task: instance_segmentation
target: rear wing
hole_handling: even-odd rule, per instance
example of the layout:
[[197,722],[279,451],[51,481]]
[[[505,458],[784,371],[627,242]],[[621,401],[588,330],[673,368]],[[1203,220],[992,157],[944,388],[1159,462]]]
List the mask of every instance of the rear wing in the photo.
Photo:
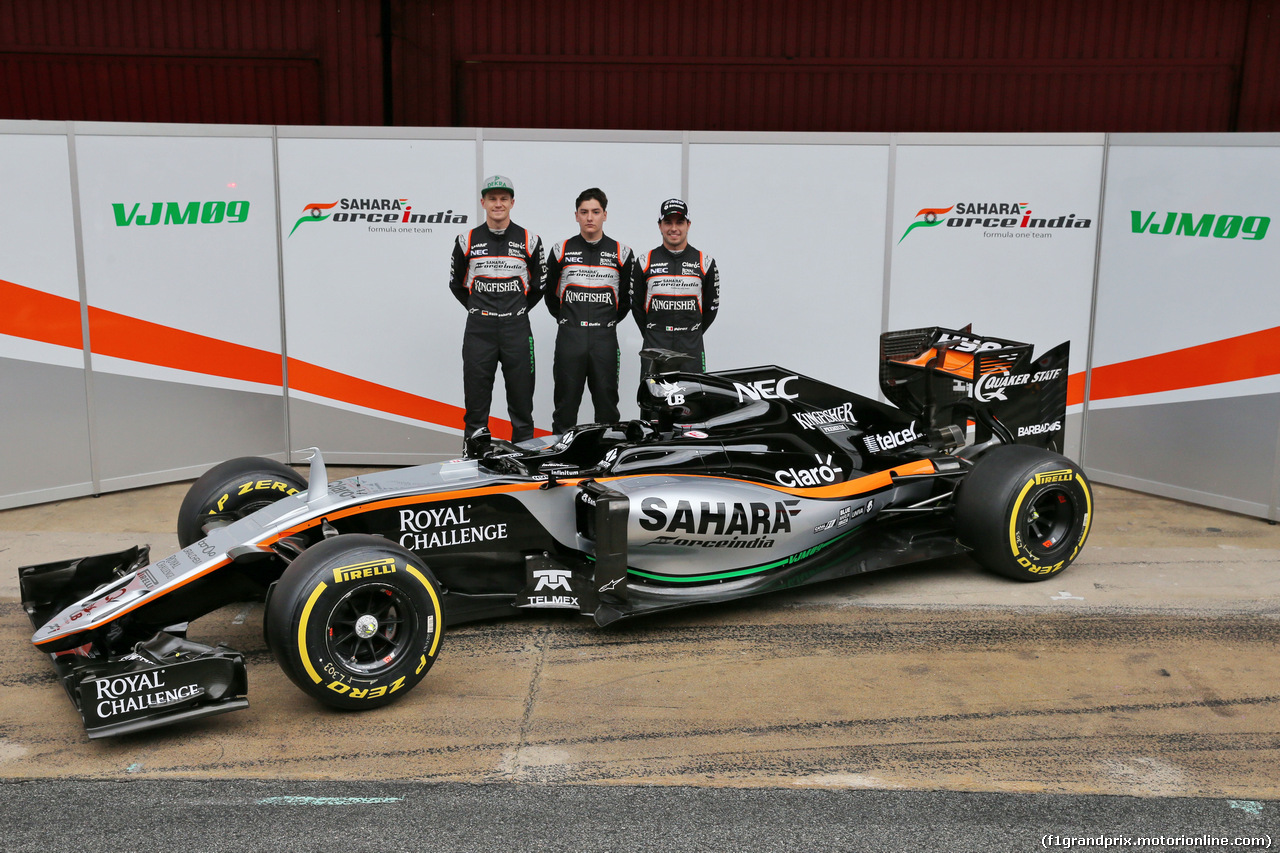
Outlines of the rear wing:
[[950,425],[966,430],[972,420],[975,443],[985,442],[995,435],[1003,442],[1034,445],[1062,452],[1065,422],[1070,342],[1065,342],[1033,360],[1033,345],[1000,338],[976,336],[968,325],[960,330],[932,327],[884,333],[880,340],[880,386],[886,398],[905,412],[927,421],[934,430]]

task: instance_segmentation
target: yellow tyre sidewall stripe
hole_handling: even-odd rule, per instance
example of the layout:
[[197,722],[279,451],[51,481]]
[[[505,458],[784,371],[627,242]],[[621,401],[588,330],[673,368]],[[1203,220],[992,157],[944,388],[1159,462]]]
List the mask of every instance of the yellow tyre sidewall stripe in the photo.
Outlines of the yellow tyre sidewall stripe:
[[1081,488],[1086,498],[1086,511],[1082,530],[1070,559],[1074,560],[1088,535],[1091,526],[1092,518],[1092,511],[1091,490],[1083,477],[1078,472],[1075,477]]
[[321,581],[312,592],[305,605],[301,616],[298,631],[298,649],[303,664],[307,672],[316,684],[323,680],[312,665],[307,648],[306,633],[311,613],[316,602],[320,596],[328,587],[326,583]]
[[1021,554],[1017,542],[1017,528],[1023,502],[1027,494],[1035,483],[1034,474],[1024,486],[1015,500],[1013,510],[1010,514],[1009,531],[1009,542],[1012,554],[1016,557]]
[[419,580],[427,591],[432,601],[435,619],[433,635],[431,647],[427,654],[429,658],[434,657],[438,648],[442,629],[442,612],[439,599],[431,583],[411,564],[406,563],[406,570],[413,576]]

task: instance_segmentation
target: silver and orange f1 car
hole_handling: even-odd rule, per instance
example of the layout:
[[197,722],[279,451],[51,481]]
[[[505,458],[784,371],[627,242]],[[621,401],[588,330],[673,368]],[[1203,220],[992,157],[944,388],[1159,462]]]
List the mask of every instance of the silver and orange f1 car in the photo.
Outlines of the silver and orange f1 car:
[[402,698],[424,677],[439,653],[444,626],[534,610],[572,610],[605,627],[616,620],[689,605],[724,601],[933,558],[970,553],[986,568],[1019,580],[1045,580],[1071,565],[1086,540],[1092,514],[1091,490],[1080,468],[1059,454],[1065,421],[1068,343],[1033,360],[1031,345],[935,327],[883,334],[880,344],[880,386],[891,406],[775,366],[703,374],[667,370],[675,352],[645,351],[637,421],[578,426],[560,435],[513,445],[481,433],[468,439],[464,459],[329,482],[318,450],[306,482],[291,467],[258,457],[220,463],[193,484],[177,515],[181,550],[150,565],[147,547],[19,569],[23,605],[36,628],[32,643],[50,657],[91,738],[117,735],[247,707],[242,655],[188,639],[185,623],[234,601],[265,598],[266,641],[287,677],[327,706],[368,709]]

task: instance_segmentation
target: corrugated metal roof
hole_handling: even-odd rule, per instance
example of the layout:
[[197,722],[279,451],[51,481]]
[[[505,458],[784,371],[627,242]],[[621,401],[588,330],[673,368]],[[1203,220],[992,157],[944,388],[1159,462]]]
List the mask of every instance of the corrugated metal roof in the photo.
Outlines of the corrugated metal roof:
[[[572,0],[8,0],[0,4],[0,117],[376,125],[391,114],[395,124],[803,131],[1176,131],[1280,130],[1280,0],[900,0],[619,0],[610,4]],[[384,103],[384,71],[390,81],[390,98]]]
[[111,55],[57,55],[36,57],[0,56],[0,76],[7,82],[0,92],[0,114],[29,118],[127,121],[322,124],[319,65],[313,60],[293,60],[181,56],[132,58],[127,62]]
[[1280,131],[1280,0],[1255,0],[1250,5],[1250,12],[1242,71],[1238,114],[1232,129],[1251,132]]
[[1201,131],[1228,129],[1232,115],[1250,3],[1179,0],[1105,3],[931,0],[898,3],[748,0],[622,2],[601,6],[575,0],[494,4],[458,0],[453,6],[453,47],[458,77],[456,124],[494,126],[866,131],[1098,131],[1102,130]]
[[380,5],[376,0],[177,0],[11,0],[0,5],[0,116],[17,118],[230,123],[319,123],[380,124],[382,120]]

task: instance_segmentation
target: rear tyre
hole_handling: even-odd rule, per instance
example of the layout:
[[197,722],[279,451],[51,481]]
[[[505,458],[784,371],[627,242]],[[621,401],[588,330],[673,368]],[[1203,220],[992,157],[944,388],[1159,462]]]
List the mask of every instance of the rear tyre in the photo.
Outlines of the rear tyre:
[[401,698],[426,675],[438,653],[443,628],[439,583],[415,555],[380,537],[362,534],[346,534],[327,539],[305,550],[287,569],[274,588],[267,605],[265,633],[268,645],[287,676],[308,695],[331,707],[350,710],[375,708]]
[[959,540],[971,548],[977,561],[991,571],[1021,581],[1042,581],[1061,572],[1075,560],[1087,537],[1092,519],[1092,491],[1081,469],[1065,457],[1037,447],[1012,445],[997,447],[981,456],[961,487],[957,501],[956,518]]
[[240,457],[220,463],[195,481],[188,491],[178,513],[177,532],[180,545],[184,548],[205,537],[204,526],[213,520],[233,521],[246,516],[280,499],[307,490],[307,480],[289,467],[277,461],[260,457]]

